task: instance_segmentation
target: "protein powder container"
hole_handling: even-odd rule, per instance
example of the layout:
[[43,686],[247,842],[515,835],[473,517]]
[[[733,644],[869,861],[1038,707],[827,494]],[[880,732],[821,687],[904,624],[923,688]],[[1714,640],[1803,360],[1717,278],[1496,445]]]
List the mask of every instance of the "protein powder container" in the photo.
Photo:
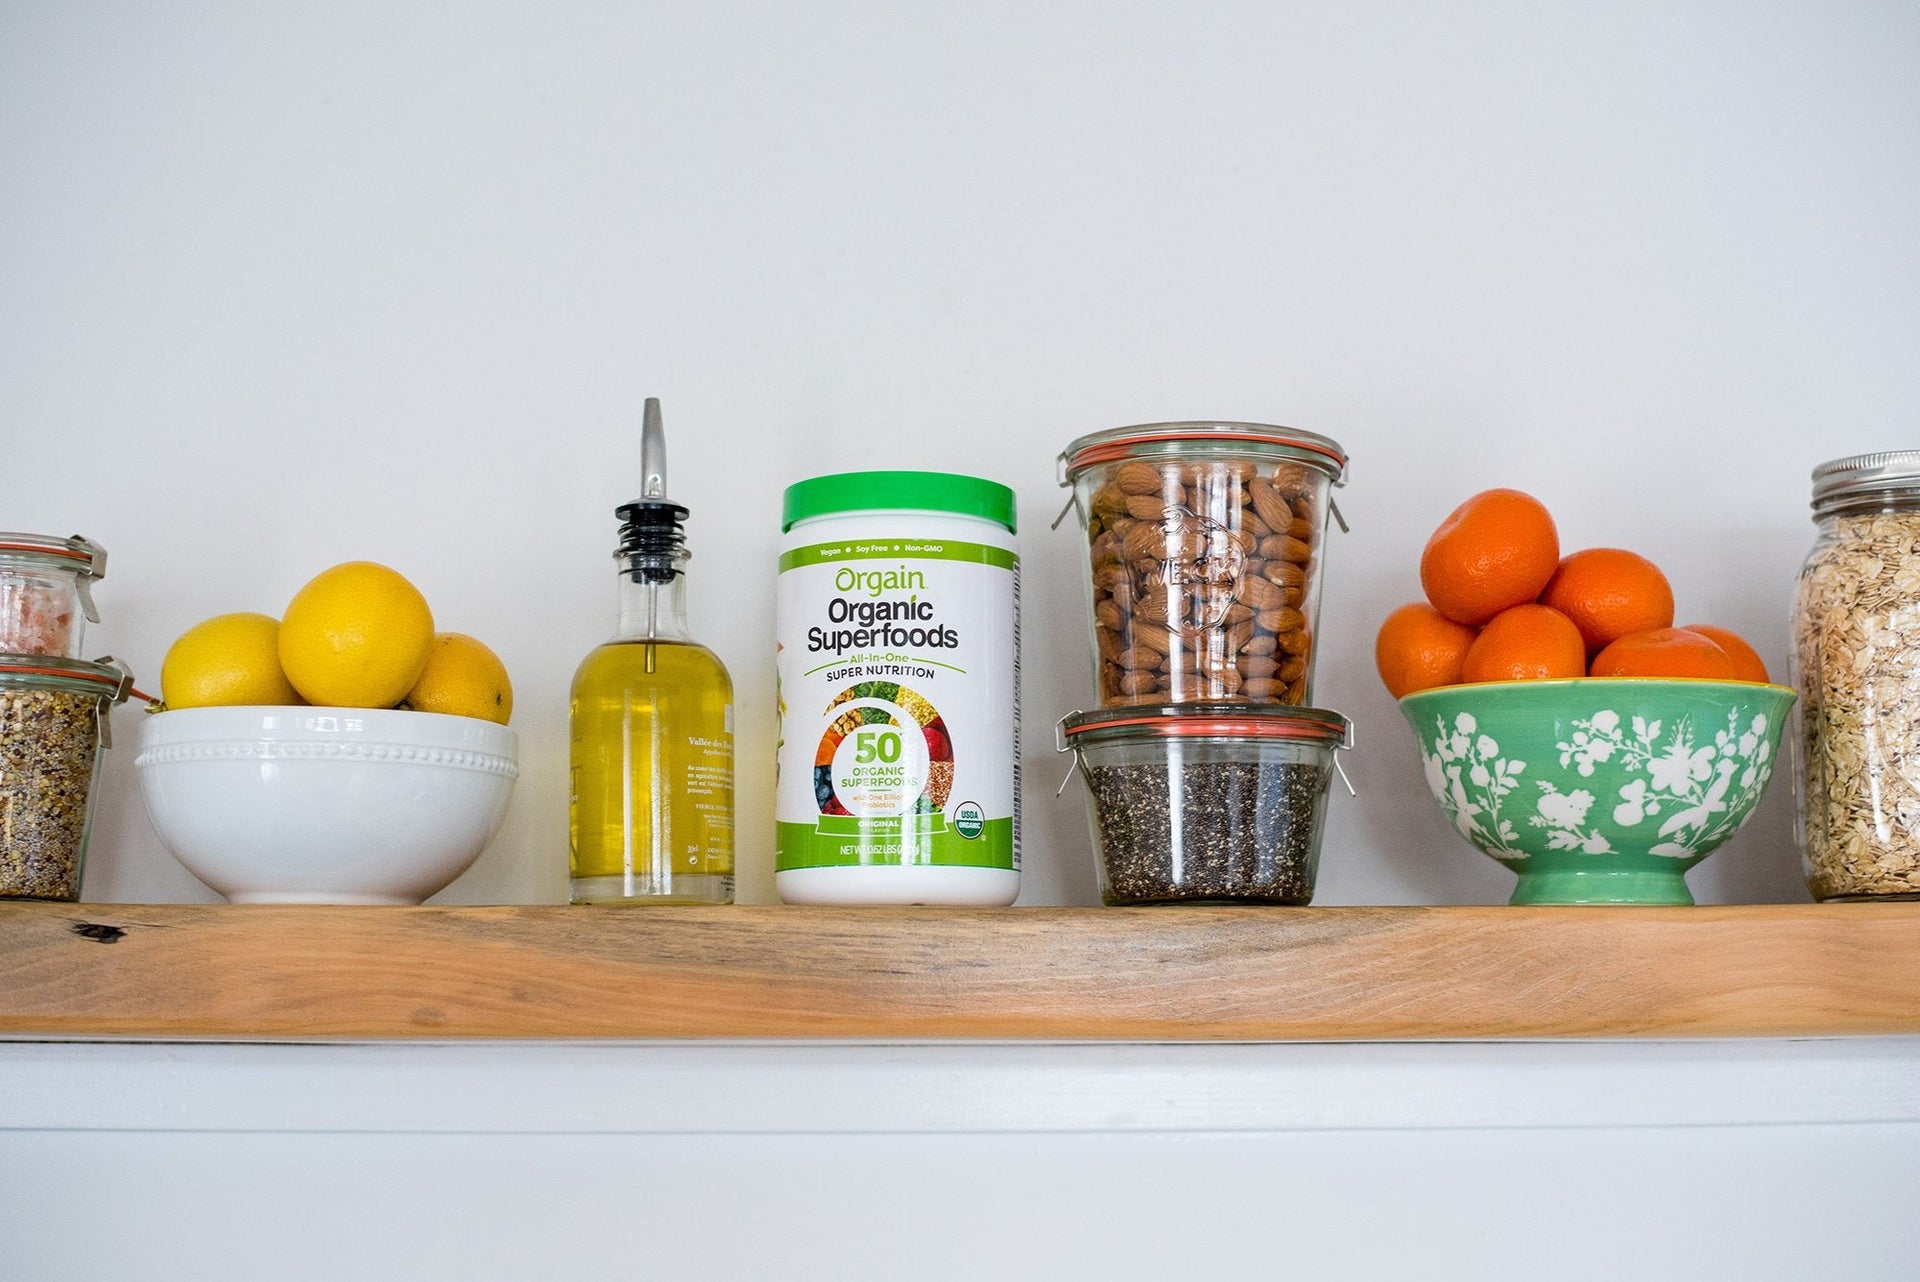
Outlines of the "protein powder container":
[[1019,889],[1019,596],[1014,493],[1005,485],[969,476],[925,472],[881,471],[832,475],[799,482],[785,490],[776,610],[779,711],[776,891],[787,903],[1008,905]]

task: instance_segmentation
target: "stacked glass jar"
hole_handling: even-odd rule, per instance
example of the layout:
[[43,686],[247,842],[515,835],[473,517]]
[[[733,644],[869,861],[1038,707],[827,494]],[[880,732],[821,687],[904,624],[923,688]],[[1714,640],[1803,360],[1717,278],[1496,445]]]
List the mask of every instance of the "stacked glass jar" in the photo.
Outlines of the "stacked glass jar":
[[1344,483],[1347,455],[1334,441],[1314,433],[1266,424],[1192,421],[1143,424],[1096,433],[1073,442],[1060,457],[1060,483],[1071,487],[1087,545],[1087,596],[1098,707],[1064,718],[1062,748],[1073,751],[1086,781],[1103,898],[1109,904],[1180,902],[1310,902],[1335,751],[1351,742],[1346,718],[1312,706],[1317,614],[1333,486]]
[[90,584],[104,575],[106,551],[87,539],[0,532],[0,820],[0,899],[74,900],[78,898],[102,749],[109,744],[108,713],[131,692],[131,674],[109,657],[93,662],[79,660],[86,621],[98,622]]

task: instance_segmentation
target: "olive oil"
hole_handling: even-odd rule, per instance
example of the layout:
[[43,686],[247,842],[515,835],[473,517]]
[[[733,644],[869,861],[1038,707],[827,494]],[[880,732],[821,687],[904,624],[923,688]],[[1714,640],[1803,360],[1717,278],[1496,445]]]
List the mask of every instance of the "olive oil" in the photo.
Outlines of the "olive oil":
[[658,902],[730,903],[733,887],[732,688],[726,669],[708,648],[690,641],[617,640],[596,648],[579,668],[572,689],[572,883],[575,902],[646,899]]
[[577,669],[571,690],[570,777],[571,899],[577,903],[732,903],[734,887],[732,682],[718,657],[689,634],[685,603],[685,508],[665,499],[665,449],[658,400],[646,401],[642,497],[618,508],[619,621],[614,638],[591,652]]

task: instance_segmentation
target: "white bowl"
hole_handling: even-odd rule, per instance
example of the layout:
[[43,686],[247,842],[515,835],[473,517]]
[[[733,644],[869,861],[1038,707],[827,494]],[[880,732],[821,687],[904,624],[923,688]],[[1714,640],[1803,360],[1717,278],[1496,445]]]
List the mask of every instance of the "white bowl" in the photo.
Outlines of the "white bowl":
[[449,884],[472,864],[499,828],[518,772],[516,733],[503,725],[472,718],[411,711],[308,707],[233,706],[169,710],[143,718],[136,767],[147,814],[163,843],[188,870],[233,902],[284,903],[415,904]]

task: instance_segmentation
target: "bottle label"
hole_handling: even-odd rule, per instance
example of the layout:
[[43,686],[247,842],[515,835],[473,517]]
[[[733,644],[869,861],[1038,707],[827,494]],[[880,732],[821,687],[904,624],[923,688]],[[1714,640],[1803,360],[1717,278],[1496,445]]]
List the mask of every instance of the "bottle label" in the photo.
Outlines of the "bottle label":
[[910,865],[1018,869],[1018,558],[1011,550],[989,545],[938,539],[866,538],[808,545],[781,557],[777,599],[780,735],[776,799],[777,869]]

